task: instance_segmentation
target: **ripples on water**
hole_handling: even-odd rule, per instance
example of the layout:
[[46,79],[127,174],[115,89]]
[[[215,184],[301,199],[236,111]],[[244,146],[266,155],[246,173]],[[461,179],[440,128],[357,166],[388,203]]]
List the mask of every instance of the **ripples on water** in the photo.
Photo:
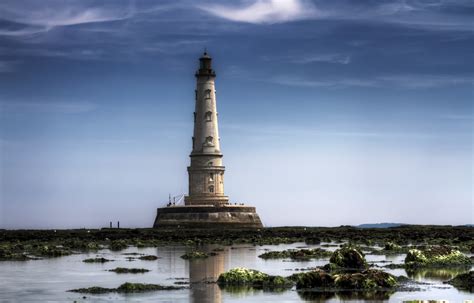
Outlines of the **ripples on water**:
[[[465,271],[459,269],[421,270],[406,273],[404,269],[385,270],[395,275],[405,275],[415,280],[429,283],[422,286],[422,290],[414,292],[360,292],[352,293],[342,292],[334,293],[298,292],[293,289],[279,292],[271,292],[249,288],[229,289],[221,289],[216,284],[203,282],[216,280],[220,273],[236,267],[252,268],[269,274],[287,276],[310,267],[321,266],[328,263],[328,259],[295,262],[288,260],[263,260],[257,256],[268,250],[281,250],[305,247],[320,247],[320,245],[306,245],[302,242],[293,244],[258,246],[235,245],[231,247],[212,245],[198,248],[203,251],[210,252],[216,248],[223,248],[216,256],[211,256],[206,259],[184,260],[179,256],[196,248],[181,246],[168,246],[138,249],[134,247],[118,252],[104,250],[94,253],[80,254],[58,258],[19,262],[0,262],[0,302],[179,302],[292,302],[296,301],[319,302],[398,302],[418,300],[448,300],[448,302],[464,302],[473,298],[471,293],[459,291],[443,282]],[[115,294],[93,295],[67,292],[67,290],[94,286],[114,288],[125,282],[146,283],[173,285],[178,282],[188,281],[191,285],[189,289],[124,295]],[[366,255],[367,261],[380,265],[386,265],[388,261],[394,263],[403,263],[404,255]],[[118,274],[107,271],[117,267],[145,268],[152,271],[142,274]],[[156,254],[160,259],[156,261],[126,260],[131,256],[124,253]],[[103,257],[115,261],[101,264],[95,263],[85,263],[81,260],[95,257]],[[323,247],[325,249],[334,250],[338,247]]]

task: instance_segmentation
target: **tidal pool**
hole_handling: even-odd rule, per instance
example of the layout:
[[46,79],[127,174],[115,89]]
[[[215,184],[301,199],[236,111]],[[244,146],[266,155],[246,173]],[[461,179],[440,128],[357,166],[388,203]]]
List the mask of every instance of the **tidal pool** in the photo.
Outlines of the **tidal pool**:
[[[0,262],[0,302],[190,302],[338,302],[399,302],[417,300],[446,300],[450,302],[472,302],[473,294],[468,292],[460,291],[443,282],[466,270],[455,269],[424,270],[407,273],[404,269],[383,269],[395,275],[404,275],[423,283],[417,291],[399,291],[391,294],[383,293],[302,293],[294,289],[276,292],[251,289],[220,289],[216,283],[208,283],[216,280],[220,273],[236,267],[244,267],[258,270],[269,274],[286,276],[328,263],[328,258],[308,261],[274,260],[263,260],[257,256],[268,250],[281,250],[305,247],[316,248],[322,245],[307,245],[303,243],[289,244],[260,246],[238,245],[229,246],[209,245],[198,248],[202,251],[210,252],[219,247],[217,254],[206,259],[184,260],[180,256],[197,248],[184,246],[165,246],[154,248],[141,248],[132,247],[118,252],[106,250],[63,257],[30,261]],[[176,283],[189,282],[186,289],[122,295],[115,293],[96,295],[73,293],[67,290],[97,286],[114,288],[125,282],[146,283],[169,285]],[[403,263],[404,254],[397,255],[365,255],[368,261],[380,266],[392,263]],[[116,267],[143,268],[151,271],[143,274],[119,274],[107,271]],[[138,256],[129,254],[134,253],[159,256],[157,261],[146,261],[137,259],[127,260]],[[83,263],[84,258],[102,257],[115,261],[104,263]],[[321,247],[328,250],[335,250],[337,246]]]

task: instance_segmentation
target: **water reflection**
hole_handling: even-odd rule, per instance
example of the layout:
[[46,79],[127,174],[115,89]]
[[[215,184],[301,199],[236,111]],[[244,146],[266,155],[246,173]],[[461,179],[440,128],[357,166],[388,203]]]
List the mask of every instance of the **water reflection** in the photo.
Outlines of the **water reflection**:
[[440,268],[406,269],[406,272],[409,277],[415,280],[426,280],[445,281],[449,280],[460,274],[464,273],[469,272],[470,266],[465,267]]
[[189,260],[189,277],[191,285],[191,294],[192,302],[198,302],[215,303],[222,302],[222,298],[221,291],[215,282],[221,273],[225,272],[225,265],[229,255],[229,247],[217,249],[217,246],[209,245],[198,248],[208,254],[213,253],[214,255],[204,259],[197,259]]
[[344,291],[332,292],[310,291],[299,291],[298,293],[299,297],[305,301],[316,302],[325,302],[332,299],[347,300],[360,300],[381,301],[388,300],[393,293],[394,292],[378,291]]

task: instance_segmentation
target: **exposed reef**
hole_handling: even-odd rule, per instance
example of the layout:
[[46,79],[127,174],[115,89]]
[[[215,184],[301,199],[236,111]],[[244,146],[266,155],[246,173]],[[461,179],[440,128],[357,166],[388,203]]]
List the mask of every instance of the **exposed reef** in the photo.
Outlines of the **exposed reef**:
[[442,246],[430,246],[423,249],[413,249],[409,250],[405,259],[405,264],[407,268],[431,267],[454,266],[464,266],[472,264],[470,258],[465,255],[458,250],[456,250],[448,246],[444,245]]
[[185,253],[185,254],[181,256],[181,258],[186,260],[190,259],[194,259],[207,258],[210,256],[206,253],[198,251],[193,251],[191,252]]
[[110,260],[102,257],[97,257],[99,258],[90,258],[83,260],[83,262],[88,263],[104,263],[113,261],[114,260]]
[[96,294],[101,294],[114,292],[121,293],[138,293],[154,291],[167,290],[177,290],[182,289],[185,287],[173,286],[164,286],[155,284],[151,284],[133,283],[126,282],[117,288],[106,288],[94,286],[94,287],[74,289],[68,291],[71,292],[83,293]]
[[288,279],[284,277],[280,276],[274,276],[266,274],[256,270],[243,268],[234,268],[220,275],[217,281],[218,284],[223,287],[230,286],[250,286],[254,288],[283,288],[292,287],[293,283]]
[[141,256],[137,259],[149,261],[153,261],[158,259],[158,257],[153,255],[143,255],[145,256]]
[[117,273],[118,274],[125,274],[129,273],[133,274],[144,273],[149,272],[151,270],[140,268],[129,268],[117,267],[117,268],[109,270],[108,271]]
[[330,259],[330,263],[331,269],[357,270],[361,270],[366,269],[368,265],[365,259],[365,257],[361,250],[357,246],[348,245],[336,250],[332,255]]
[[295,260],[307,260],[317,258],[325,258],[330,257],[332,253],[323,249],[319,248],[313,249],[293,249],[281,251],[270,251],[257,256],[263,259],[278,259],[289,258]]
[[474,271],[470,271],[470,272],[457,275],[456,277],[448,281],[447,283],[452,285],[457,288],[462,290],[466,290],[470,292],[474,292]]
[[314,289],[337,290],[346,290],[387,289],[395,287],[397,284],[396,278],[390,274],[380,270],[369,269],[358,272],[350,272],[334,274],[329,273],[323,270],[318,270],[305,273],[296,274],[292,279],[296,281],[296,289]]
[[[192,229],[185,232],[176,232],[180,228],[164,229],[115,229],[45,230],[0,230],[0,261],[21,261],[64,256],[74,253],[94,251],[105,248],[113,250],[121,250],[130,246],[141,247],[153,247],[166,244],[185,244],[191,246],[197,246],[205,244],[231,245],[235,244],[266,245],[297,242],[320,243],[322,247],[334,247],[343,242],[349,242],[358,245],[377,245],[383,248],[370,253],[386,254],[398,252],[398,245],[405,251],[408,247],[445,245],[462,252],[474,251],[474,228],[465,226],[405,226],[383,229],[363,229],[347,226],[343,226],[335,228],[311,227],[287,227],[237,230],[233,229],[224,229],[206,230]],[[397,243],[394,246],[388,243]]]

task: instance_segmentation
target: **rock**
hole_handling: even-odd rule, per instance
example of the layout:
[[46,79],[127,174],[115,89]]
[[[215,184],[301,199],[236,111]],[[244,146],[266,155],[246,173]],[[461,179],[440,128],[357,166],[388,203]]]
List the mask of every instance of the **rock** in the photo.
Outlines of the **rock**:
[[397,280],[394,276],[383,271],[371,269],[358,272],[349,272],[332,275],[322,269],[305,273],[296,274],[292,276],[292,279],[296,281],[296,289],[311,289],[315,288],[323,290],[330,290],[334,291],[349,290],[381,289],[389,289],[395,287],[397,284]]
[[401,246],[396,244],[392,242],[387,242],[385,245],[384,250],[387,251],[401,251],[402,249],[402,247]]
[[291,279],[296,282],[296,289],[322,288],[334,288],[334,280],[332,276],[326,272],[322,270],[317,270],[315,271],[308,272],[292,275]]
[[37,249],[36,254],[39,254],[40,256],[51,257],[55,257],[66,256],[72,254],[72,252],[67,248],[65,248],[61,246],[53,246],[43,245],[45,246],[40,246],[38,250]]
[[296,260],[306,260],[314,258],[323,258],[331,256],[331,252],[325,250],[320,248],[316,248],[314,249],[298,249],[300,250],[293,249],[282,251],[272,251],[264,253],[258,256],[263,259],[269,259],[290,258]]
[[455,250],[448,246],[432,246],[423,250],[415,249],[409,250],[405,259],[405,265],[408,267],[426,267],[449,266],[455,266],[470,265],[471,261],[469,257],[466,256],[459,251]]
[[100,258],[90,258],[83,260],[83,262],[88,263],[102,263],[114,261],[112,260],[106,259],[102,257]]
[[110,272],[114,272],[119,274],[130,273],[134,274],[141,273],[145,273],[150,271],[151,270],[140,268],[129,268],[117,267],[117,268],[109,270]]
[[174,290],[181,289],[184,287],[170,286],[165,286],[154,284],[132,283],[127,282],[117,287],[117,292],[124,293],[131,293],[144,292],[162,290]]
[[291,281],[284,277],[278,276],[272,276],[261,272],[256,270],[243,268],[234,268],[227,272],[221,274],[216,282],[221,286],[250,286],[258,288],[283,288],[290,287],[294,284]]
[[124,240],[115,240],[110,243],[109,248],[111,250],[117,251],[122,250],[128,247],[128,245],[126,241]]
[[360,272],[352,273],[347,273],[337,274],[333,276],[334,280],[334,284],[336,288],[345,289],[381,289],[393,288],[397,283],[397,279],[392,275],[383,271],[371,269]]
[[330,263],[331,267],[336,268],[348,269],[353,270],[361,270],[367,268],[367,263],[365,259],[364,255],[359,248],[352,246],[343,246],[343,247],[335,251],[332,255],[330,259]]
[[474,271],[470,271],[470,272],[457,275],[456,277],[448,281],[447,283],[452,285],[457,288],[462,290],[466,290],[472,292],[474,292]]
[[146,255],[144,256],[140,256],[139,259],[142,260],[153,261],[158,259],[158,257],[153,255]]
[[186,259],[195,259],[204,258],[208,258],[208,254],[207,254],[203,252],[197,251],[192,251],[194,252],[189,252],[181,256],[181,258]]
[[305,243],[308,244],[319,244],[321,243],[321,239],[317,237],[309,237],[305,239]]
[[94,287],[85,288],[81,288],[77,289],[69,290],[69,292],[85,293],[94,294],[100,294],[114,292],[116,291],[116,289],[110,288],[106,288],[94,286]]
[[176,290],[183,289],[183,287],[173,286],[164,286],[155,284],[151,284],[133,283],[126,282],[117,288],[106,288],[94,286],[94,287],[74,289],[68,291],[71,292],[85,293],[96,294],[100,294],[113,292],[124,293],[136,293],[153,291],[166,290]]

